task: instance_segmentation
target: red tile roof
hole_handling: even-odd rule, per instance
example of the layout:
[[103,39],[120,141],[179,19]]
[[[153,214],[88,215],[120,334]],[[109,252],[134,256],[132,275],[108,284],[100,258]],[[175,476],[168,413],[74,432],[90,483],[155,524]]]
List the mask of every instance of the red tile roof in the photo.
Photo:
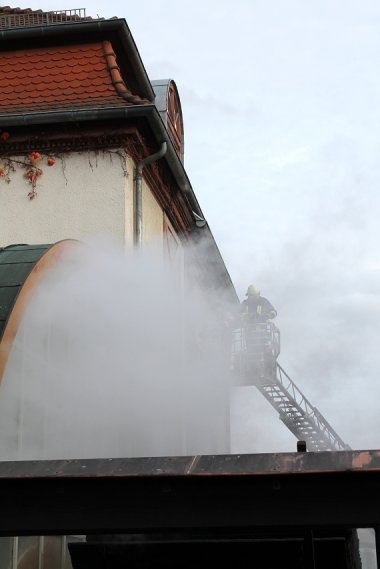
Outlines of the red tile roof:
[[151,102],[132,94],[123,80],[110,41],[94,43],[21,50],[0,53],[0,114],[46,111],[73,108],[99,108],[142,104]]

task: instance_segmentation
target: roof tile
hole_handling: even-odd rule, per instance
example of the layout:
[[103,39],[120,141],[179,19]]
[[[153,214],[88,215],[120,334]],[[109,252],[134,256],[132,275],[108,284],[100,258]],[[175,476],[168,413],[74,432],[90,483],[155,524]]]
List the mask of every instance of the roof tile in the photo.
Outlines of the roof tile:
[[41,110],[58,110],[62,108],[97,108],[149,103],[150,102],[131,93],[122,77],[110,41],[94,43],[21,50],[0,53],[0,115],[18,112],[37,112]]

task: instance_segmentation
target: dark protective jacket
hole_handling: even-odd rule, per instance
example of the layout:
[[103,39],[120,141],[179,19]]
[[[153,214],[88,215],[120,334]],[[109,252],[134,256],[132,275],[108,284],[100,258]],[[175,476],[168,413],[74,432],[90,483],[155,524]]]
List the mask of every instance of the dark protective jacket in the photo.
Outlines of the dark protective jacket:
[[277,312],[272,305],[266,298],[259,296],[249,296],[242,302],[243,308],[243,312],[247,314],[250,320],[261,322],[265,322],[269,319],[276,318]]

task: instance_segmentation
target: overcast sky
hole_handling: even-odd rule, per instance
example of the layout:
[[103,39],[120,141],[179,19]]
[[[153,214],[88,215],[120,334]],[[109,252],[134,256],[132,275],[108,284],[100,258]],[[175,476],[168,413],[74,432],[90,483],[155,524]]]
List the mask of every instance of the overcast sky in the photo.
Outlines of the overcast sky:
[[[177,83],[183,107],[185,135],[185,167],[241,299],[249,283],[253,281],[278,309],[277,321],[283,337],[280,361],[292,378],[351,446],[358,448],[380,448],[380,359],[379,338],[380,296],[379,212],[380,88],[380,3],[376,0],[272,0],[181,0],[122,2],[112,1],[87,4],[87,15],[126,17],[151,80],[172,77]],[[294,450],[295,442],[258,394],[250,388],[238,396],[233,415],[235,450]],[[77,7],[49,2],[32,2],[32,8],[56,9]],[[260,441],[251,439],[261,419],[265,424]]]

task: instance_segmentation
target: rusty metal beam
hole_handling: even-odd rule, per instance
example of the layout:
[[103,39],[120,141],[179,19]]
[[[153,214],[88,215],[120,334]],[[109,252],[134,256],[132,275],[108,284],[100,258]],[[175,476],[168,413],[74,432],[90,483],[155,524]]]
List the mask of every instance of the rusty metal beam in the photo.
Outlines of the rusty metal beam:
[[0,535],[6,535],[83,533],[87,534],[112,533],[165,532],[213,529],[218,531],[253,532],[257,534],[268,531],[292,532],[300,528],[342,528],[375,527],[380,525],[380,451],[362,452],[312,453],[151,458],[147,459],[132,459],[26,462],[0,463],[0,490],[2,498],[2,515],[0,519]]

